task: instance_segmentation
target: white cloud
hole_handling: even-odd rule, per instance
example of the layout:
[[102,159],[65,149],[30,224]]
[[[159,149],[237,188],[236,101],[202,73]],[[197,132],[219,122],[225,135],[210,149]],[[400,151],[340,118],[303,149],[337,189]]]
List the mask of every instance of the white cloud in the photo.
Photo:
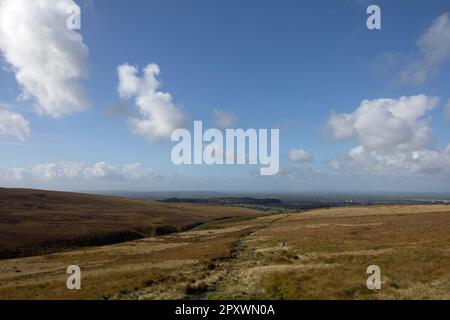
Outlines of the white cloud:
[[449,98],[446,106],[445,107],[444,112],[447,119],[450,120],[450,98]]
[[349,139],[354,138],[357,134],[356,130],[353,125],[354,119],[354,115],[350,114],[332,114],[329,118],[327,122],[327,132],[329,136],[333,139],[338,140]]
[[[139,163],[135,163],[133,164],[129,164],[124,166],[121,171],[125,179],[136,180],[138,180],[145,176],[150,172],[146,172]],[[156,174],[157,173],[152,170],[151,172]]]
[[231,128],[236,124],[238,123],[239,119],[235,114],[215,109],[214,112],[213,117],[213,121],[215,125],[219,128],[225,129],[227,128]]
[[36,165],[30,168],[0,168],[0,182],[5,181],[18,181],[22,180],[33,181],[66,181],[71,180],[82,181],[101,180],[118,181],[155,179],[159,177],[158,173],[151,169],[145,169],[139,164],[130,164],[119,167],[112,166],[104,162],[99,162],[91,166],[89,166],[81,162],[56,162]]
[[97,163],[91,167],[85,169],[84,172],[85,176],[89,178],[109,179],[120,178],[120,171],[114,167],[109,165],[105,162],[100,162],[98,163]]
[[439,74],[441,65],[450,59],[450,23],[449,14],[445,13],[436,19],[432,24],[417,41],[417,45],[421,53],[421,58],[417,59],[406,65],[400,73],[401,80],[406,83],[421,84],[429,80],[434,78]]
[[423,95],[404,97],[397,99],[386,99],[364,100],[354,112],[349,114],[334,114],[329,117],[327,124],[327,128],[330,136],[334,139],[353,139],[358,141],[366,149],[383,153],[397,150],[400,151],[410,151],[423,148],[433,143],[433,136],[431,128],[428,125],[424,115],[435,108],[439,102],[439,98],[435,97],[430,97]]
[[360,146],[354,148],[347,154],[339,156],[336,160],[331,162],[331,167],[338,172],[346,172],[354,174],[389,175],[389,176],[412,175],[417,175],[450,174],[450,144],[443,150],[436,150],[428,149],[406,152],[395,152],[388,154],[382,154],[375,151],[367,151],[364,147]]
[[327,127],[332,138],[339,139],[352,139],[360,144],[345,154],[340,156],[330,164],[337,171],[346,171],[355,173],[386,174],[392,175],[403,174],[423,174],[450,173],[450,146],[442,150],[437,150],[435,146],[433,131],[428,125],[426,115],[438,105],[439,99],[435,97],[428,97],[424,95],[402,97],[398,99],[386,99],[364,100],[354,112],[349,114],[334,114],[328,119]]
[[0,108],[0,135],[11,135],[15,136],[22,141],[23,141],[28,137],[30,133],[29,122],[21,115],[17,113],[4,109]]
[[41,180],[48,180],[71,179],[78,179],[82,177],[84,173],[85,168],[83,163],[71,162],[62,162],[58,163],[54,163],[44,164],[38,165],[32,168],[30,174],[35,178]]
[[313,155],[306,151],[302,149],[293,149],[289,151],[287,156],[289,160],[297,162],[313,162],[314,158]]
[[134,132],[146,138],[152,143],[162,138],[169,138],[173,130],[182,126],[186,120],[186,115],[174,104],[170,93],[158,91],[160,83],[156,77],[160,74],[159,66],[155,64],[150,64],[145,67],[143,76],[139,78],[137,68],[128,64],[123,64],[118,67],[118,75],[119,79],[118,92],[122,98],[135,98],[135,102],[139,109],[141,117],[137,118],[130,118],[129,121]]
[[[145,76],[145,79],[141,79],[136,75],[138,71],[137,68],[128,64],[124,64],[119,66],[117,70],[119,79],[118,92],[121,98],[131,98],[140,93],[145,91],[145,84],[150,88],[154,89],[158,86],[158,82],[151,82],[154,78],[149,77]],[[144,83],[147,81],[148,83]]]
[[21,97],[25,99],[34,98],[37,111],[42,114],[59,117],[84,110],[89,104],[80,81],[87,73],[87,65],[88,49],[79,33],[66,27],[66,21],[69,16],[67,9],[76,2],[70,0],[42,0],[38,1],[20,0],[0,0],[0,48],[4,58],[11,66],[16,78],[22,89]]
[[25,169],[21,168],[0,168],[0,182],[7,181],[19,181],[24,179],[26,174]]

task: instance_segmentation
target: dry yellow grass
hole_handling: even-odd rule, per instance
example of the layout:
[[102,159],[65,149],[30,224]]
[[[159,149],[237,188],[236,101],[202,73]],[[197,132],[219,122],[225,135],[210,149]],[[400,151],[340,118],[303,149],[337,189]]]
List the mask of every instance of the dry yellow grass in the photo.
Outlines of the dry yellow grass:
[[[409,299],[450,298],[450,206],[374,206],[361,208],[341,208],[316,210],[302,214],[290,214],[277,221],[269,227],[260,230],[245,239],[241,252],[234,266],[232,281],[225,281],[223,287],[211,296],[219,298],[262,298],[285,299]],[[371,264],[380,265],[382,274],[382,289],[378,291],[369,291],[366,286],[366,268]]]
[[[324,209],[301,213],[273,215],[226,223],[211,223],[205,228],[164,236],[147,238],[119,244],[41,256],[0,261],[0,299],[35,299],[39,298],[62,299],[178,299],[203,298],[232,299],[236,298],[257,299],[450,299],[450,206],[430,205],[426,206],[383,206]],[[65,287],[67,265],[78,264],[82,270],[82,291],[70,291]],[[382,274],[382,290],[371,291],[366,288],[366,267],[373,264],[380,265]]]

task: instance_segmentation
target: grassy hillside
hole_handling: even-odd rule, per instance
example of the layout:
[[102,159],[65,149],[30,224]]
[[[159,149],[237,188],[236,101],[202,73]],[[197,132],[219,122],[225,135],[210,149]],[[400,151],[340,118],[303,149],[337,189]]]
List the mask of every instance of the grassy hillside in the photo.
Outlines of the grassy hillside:
[[220,206],[196,204],[185,204],[181,203],[173,204],[135,200],[122,197],[88,195],[84,194],[18,189],[6,189],[0,188],[0,259],[40,254],[58,251],[67,248],[82,246],[90,246],[114,243],[141,238],[148,235],[154,235],[165,234],[186,229],[201,223],[226,217],[245,217],[254,216],[261,213],[253,210]]
[[[245,220],[239,219],[211,222],[188,231],[105,246],[48,255],[0,261],[0,299],[35,298],[66,299],[259,299],[450,299],[450,205],[410,206],[412,205],[322,209],[298,214],[294,213],[264,216]],[[82,289],[73,291],[66,289],[66,267],[73,264],[80,265],[82,272]],[[366,288],[367,267],[373,264],[380,266],[382,275],[382,288],[378,291],[371,291]]]

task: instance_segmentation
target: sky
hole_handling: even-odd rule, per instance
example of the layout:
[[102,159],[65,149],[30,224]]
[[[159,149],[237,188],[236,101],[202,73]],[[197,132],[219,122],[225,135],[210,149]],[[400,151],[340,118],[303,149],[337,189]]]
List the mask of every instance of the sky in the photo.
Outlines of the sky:
[[[450,186],[450,4],[447,0],[385,1],[346,0],[339,1],[173,0],[126,1],[110,0],[0,0],[0,186],[68,190],[123,190],[288,191],[388,191],[449,192]],[[175,144],[169,137],[176,128],[192,129],[194,120],[202,121],[205,128],[280,129],[280,167],[277,175],[261,177],[258,165],[175,165],[171,160],[171,151]],[[377,4],[381,11],[381,30],[369,30],[366,25],[367,6]],[[74,3],[80,7],[81,30],[66,27]]]

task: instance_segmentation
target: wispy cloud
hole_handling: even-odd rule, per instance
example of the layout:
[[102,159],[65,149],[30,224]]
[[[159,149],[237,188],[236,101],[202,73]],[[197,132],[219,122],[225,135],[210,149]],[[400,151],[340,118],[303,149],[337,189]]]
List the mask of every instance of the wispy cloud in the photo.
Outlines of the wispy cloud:
[[438,77],[442,66],[450,60],[450,21],[449,14],[445,13],[434,20],[431,24],[416,41],[417,49],[410,53],[402,53],[382,52],[370,66],[373,71],[379,74],[384,75],[389,73],[394,74],[397,82],[403,84],[420,85],[425,83]]
[[238,123],[239,119],[235,114],[216,109],[214,110],[213,119],[213,123],[219,128],[225,129],[226,128],[231,128],[236,124]]
[[9,135],[17,137],[19,140],[23,141],[30,135],[30,131],[29,122],[21,115],[15,112],[8,110],[4,108],[0,104],[0,135]]
[[302,149],[292,149],[291,151],[290,149],[287,155],[287,158],[292,161],[297,162],[313,162],[314,160],[314,156],[310,153]]
[[401,80],[406,83],[421,84],[429,80],[436,78],[439,74],[441,65],[450,59],[450,22],[448,13],[446,13],[437,18],[425,32],[417,41],[417,45],[421,53],[421,57],[410,64],[404,67],[400,74]]

